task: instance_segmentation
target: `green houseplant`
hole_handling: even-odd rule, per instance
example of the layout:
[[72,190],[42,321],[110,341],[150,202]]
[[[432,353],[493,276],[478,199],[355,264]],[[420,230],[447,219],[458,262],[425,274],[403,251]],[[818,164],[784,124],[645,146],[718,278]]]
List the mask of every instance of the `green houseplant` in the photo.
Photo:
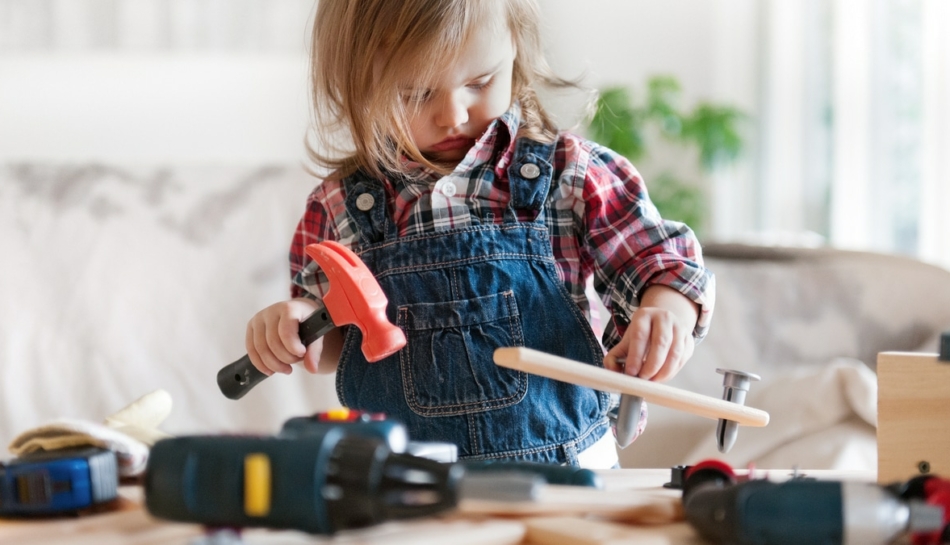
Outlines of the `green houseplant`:
[[[648,80],[645,96],[641,101],[634,101],[631,92],[626,87],[613,86],[601,91],[587,129],[591,138],[623,155],[640,168],[646,178],[651,197],[663,217],[686,223],[701,236],[707,226],[709,214],[704,177],[723,165],[735,161],[744,147],[739,125],[747,116],[734,107],[699,101],[690,111],[680,107],[681,86],[675,78],[668,76],[657,76]],[[675,165],[664,164],[657,149],[664,145],[674,147]],[[683,155],[695,163],[692,169],[682,169]],[[642,168],[642,161],[649,168]]]

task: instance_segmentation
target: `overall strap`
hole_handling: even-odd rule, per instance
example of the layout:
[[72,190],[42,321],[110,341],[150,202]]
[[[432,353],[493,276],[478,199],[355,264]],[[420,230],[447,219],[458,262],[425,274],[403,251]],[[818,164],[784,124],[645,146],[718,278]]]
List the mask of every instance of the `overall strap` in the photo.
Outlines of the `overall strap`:
[[363,247],[387,240],[395,240],[397,236],[397,227],[387,211],[386,192],[382,182],[371,177],[359,171],[344,179],[343,187],[346,194],[345,205],[349,216],[356,224],[359,235],[359,245]]
[[534,141],[527,138],[519,138],[516,142],[516,147],[513,159],[508,169],[508,174],[511,197],[508,207],[505,212],[505,223],[517,223],[517,210],[532,210],[537,211],[536,222],[544,222],[544,209],[554,173],[553,158],[556,142],[546,144]]

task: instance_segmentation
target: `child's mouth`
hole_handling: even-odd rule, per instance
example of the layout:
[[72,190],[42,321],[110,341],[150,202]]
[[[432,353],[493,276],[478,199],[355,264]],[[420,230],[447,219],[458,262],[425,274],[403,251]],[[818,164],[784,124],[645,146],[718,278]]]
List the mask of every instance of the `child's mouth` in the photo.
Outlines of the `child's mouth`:
[[440,152],[471,148],[470,147],[474,145],[474,139],[462,136],[463,137],[458,137],[448,138],[432,146],[430,151]]

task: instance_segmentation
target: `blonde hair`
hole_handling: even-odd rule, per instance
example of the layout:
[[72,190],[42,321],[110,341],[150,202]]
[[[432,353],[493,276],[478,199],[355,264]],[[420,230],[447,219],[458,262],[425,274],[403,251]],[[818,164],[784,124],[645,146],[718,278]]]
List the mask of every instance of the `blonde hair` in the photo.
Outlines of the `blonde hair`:
[[539,28],[540,12],[535,0],[319,0],[314,23],[311,51],[311,87],[316,145],[307,144],[308,155],[316,164],[344,176],[360,169],[380,179],[385,171],[404,172],[403,156],[442,173],[445,169],[425,159],[409,135],[407,111],[399,91],[399,84],[409,75],[412,81],[432,81],[439,68],[454,61],[473,28],[482,24],[508,24],[516,50],[512,78],[512,98],[521,104],[522,118],[518,136],[527,136],[543,142],[553,142],[558,129],[540,102],[534,88],[538,84],[554,87],[577,87],[576,82],[555,77],[543,55]]

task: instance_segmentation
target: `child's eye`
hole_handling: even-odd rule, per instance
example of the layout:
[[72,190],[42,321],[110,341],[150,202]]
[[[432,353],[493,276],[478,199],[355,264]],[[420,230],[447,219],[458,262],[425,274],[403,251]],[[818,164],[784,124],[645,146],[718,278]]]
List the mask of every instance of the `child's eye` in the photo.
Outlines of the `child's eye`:
[[409,90],[402,92],[402,101],[409,103],[425,103],[431,98],[432,94],[431,90],[425,89],[427,90]]
[[469,88],[476,91],[486,89],[491,85],[495,78],[491,77],[481,80],[479,80],[468,85]]

